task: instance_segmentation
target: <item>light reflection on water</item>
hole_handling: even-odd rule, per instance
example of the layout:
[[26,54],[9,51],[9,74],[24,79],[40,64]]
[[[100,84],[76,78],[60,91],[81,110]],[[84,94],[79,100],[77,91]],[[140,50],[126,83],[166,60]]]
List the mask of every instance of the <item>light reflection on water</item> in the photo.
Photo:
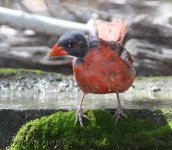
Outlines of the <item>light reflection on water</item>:
[[[0,91],[0,109],[76,109],[79,103],[80,96],[81,96],[80,92],[76,91],[66,92],[59,92],[58,90],[54,89],[48,89],[50,90],[45,90],[39,91],[41,92],[31,90],[21,91],[9,91],[11,90]],[[122,101],[123,107],[126,109],[142,109],[146,108],[150,109],[159,108],[172,108],[172,92],[168,90],[153,92],[149,90],[135,90],[131,88],[130,89],[130,90],[124,93],[120,94],[120,97]],[[84,104],[84,108],[87,109],[101,108],[102,109],[114,108],[117,106],[117,102],[115,94],[107,94],[101,95],[89,94],[85,97]]]

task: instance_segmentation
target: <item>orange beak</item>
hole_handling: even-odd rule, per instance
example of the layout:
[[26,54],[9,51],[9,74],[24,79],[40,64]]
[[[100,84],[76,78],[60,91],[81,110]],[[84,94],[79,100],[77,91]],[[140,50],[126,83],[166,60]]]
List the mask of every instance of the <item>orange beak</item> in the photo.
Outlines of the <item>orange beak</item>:
[[56,44],[55,44],[51,50],[49,57],[50,55],[50,57],[57,56],[61,56],[68,55],[68,53],[61,47]]

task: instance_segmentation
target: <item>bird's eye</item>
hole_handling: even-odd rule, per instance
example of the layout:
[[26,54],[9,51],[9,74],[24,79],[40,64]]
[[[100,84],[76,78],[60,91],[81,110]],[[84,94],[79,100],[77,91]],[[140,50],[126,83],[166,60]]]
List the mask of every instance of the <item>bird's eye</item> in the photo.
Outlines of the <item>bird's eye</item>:
[[70,48],[73,46],[70,44],[68,44],[67,47]]

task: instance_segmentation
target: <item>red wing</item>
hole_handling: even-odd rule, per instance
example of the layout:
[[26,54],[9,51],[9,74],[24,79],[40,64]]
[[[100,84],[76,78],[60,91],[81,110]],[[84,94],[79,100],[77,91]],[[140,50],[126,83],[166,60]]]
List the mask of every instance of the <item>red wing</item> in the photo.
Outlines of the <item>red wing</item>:
[[122,43],[127,30],[127,25],[125,21],[121,20],[115,20],[117,21],[109,22],[101,21],[97,22],[98,37],[103,39],[104,40],[109,41],[113,41],[117,42]]

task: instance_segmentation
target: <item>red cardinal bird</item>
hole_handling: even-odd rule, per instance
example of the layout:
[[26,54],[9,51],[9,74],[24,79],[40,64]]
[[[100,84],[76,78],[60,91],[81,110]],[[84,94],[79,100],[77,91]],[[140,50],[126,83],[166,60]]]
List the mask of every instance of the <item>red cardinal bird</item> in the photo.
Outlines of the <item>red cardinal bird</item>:
[[120,116],[128,117],[124,114],[119,97],[119,93],[123,92],[129,89],[129,87],[133,84],[135,76],[135,69],[133,65],[133,60],[129,52],[123,47],[122,43],[124,36],[126,32],[126,23],[123,21],[117,21],[115,22],[101,22],[97,25],[98,31],[98,37],[89,36],[85,36],[79,32],[75,32],[67,33],[61,36],[58,41],[54,46],[51,51],[50,56],[59,56],[70,55],[75,57],[73,63],[73,70],[75,79],[82,92],[82,96],[80,101],[79,108],[76,115],[76,122],[80,121],[79,122],[82,127],[83,127],[82,117],[86,117],[83,112],[82,106],[83,100],[85,95],[89,93],[99,94],[116,93],[118,104],[114,117],[116,117],[116,123]]

